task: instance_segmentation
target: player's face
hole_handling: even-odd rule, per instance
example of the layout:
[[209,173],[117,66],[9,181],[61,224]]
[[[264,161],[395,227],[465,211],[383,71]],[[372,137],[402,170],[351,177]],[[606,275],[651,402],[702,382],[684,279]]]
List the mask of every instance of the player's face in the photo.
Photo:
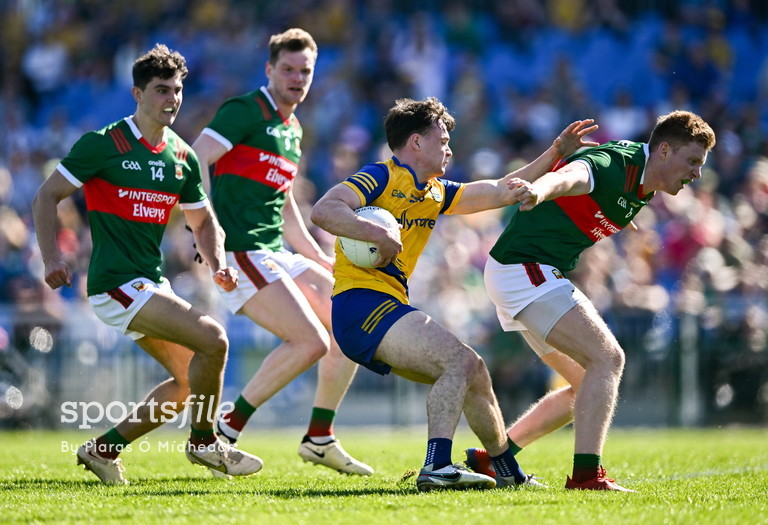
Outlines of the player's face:
[[685,185],[701,177],[701,171],[707,156],[707,149],[695,142],[691,142],[673,151],[672,146],[662,143],[659,147],[661,164],[658,190],[674,195],[680,192]]
[[423,159],[429,173],[435,176],[440,176],[444,175],[451,156],[452,152],[449,146],[450,135],[443,122],[439,121],[432,124],[428,131],[419,137],[417,142]]
[[266,74],[269,80],[267,88],[279,107],[289,106],[291,111],[304,100],[307,95],[313,79],[315,62],[314,54],[309,48],[299,51],[281,51],[275,64],[267,63],[266,68]]
[[134,95],[137,99],[138,111],[144,119],[148,119],[162,126],[170,126],[175,120],[182,102],[183,83],[180,74],[166,80],[155,76],[149,83],[144,90],[134,87]]

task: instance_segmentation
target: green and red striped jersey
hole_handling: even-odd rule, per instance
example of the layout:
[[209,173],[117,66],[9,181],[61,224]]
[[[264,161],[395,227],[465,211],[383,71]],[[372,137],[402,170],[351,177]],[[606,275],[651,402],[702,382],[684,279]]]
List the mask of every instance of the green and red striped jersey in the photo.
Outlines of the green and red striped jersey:
[[301,153],[302,128],[294,114],[285,119],[280,113],[266,88],[226,100],[203,133],[223,144],[229,150],[216,163],[212,178],[211,199],[220,223],[226,234],[225,247],[226,251],[242,251],[258,249],[279,250],[282,246],[282,212],[288,192],[297,174]]
[[73,185],[84,188],[93,245],[88,274],[87,293],[92,295],[109,291],[136,277],[147,277],[158,283],[162,275],[162,258],[160,244],[173,207],[178,202],[182,208],[193,209],[205,206],[207,198],[203,190],[198,160],[193,150],[172,129],[166,128],[164,141],[154,148],[142,136],[132,119],[128,117],[97,131],[87,133],[78,140],[57,168]]
[[589,168],[592,176],[593,190],[585,195],[562,197],[541,203],[529,211],[521,212],[518,205],[513,205],[510,222],[489,253],[493,258],[503,264],[515,264],[533,262],[548,264],[566,273],[574,268],[582,251],[627,226],[638,211],[647,204],[653,194],[647,195],[643,192],[642,183],[648,153],[646,144],[627,141],[612,141],[597,147],[585,149],[569,157],[566,162],[585,162]]

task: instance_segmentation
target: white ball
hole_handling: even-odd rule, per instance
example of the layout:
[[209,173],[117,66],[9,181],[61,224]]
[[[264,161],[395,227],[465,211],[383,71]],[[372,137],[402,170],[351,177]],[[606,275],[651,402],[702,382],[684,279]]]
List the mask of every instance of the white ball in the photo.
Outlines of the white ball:
[[[374,262],[379,258],[377,246],[371,242],[339,236],[341,250],[350,262],[357,266],[364,268],[374,268]],[[382,208],[374,206],[365,206],[355,210],[355,213],[366,219],[373,221],[395,231],[399,232],[399,226],[394,216],[388,211]]]

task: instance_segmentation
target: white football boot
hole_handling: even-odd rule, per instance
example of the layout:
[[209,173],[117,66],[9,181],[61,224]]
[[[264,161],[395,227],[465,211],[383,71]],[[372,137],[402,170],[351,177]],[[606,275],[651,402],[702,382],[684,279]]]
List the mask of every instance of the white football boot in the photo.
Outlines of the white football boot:
[[82,464],[86,470],[93,472],[103,483],[119,485],[128,483],[123,474],[125,470],[123,466],[120,458],[113,459],[104,458],[98,455],[96,451],[96,444],[95,439],[91,439],[82,445],[77,452],[77,465]]
[[449,465],[436,470],[422,468],[417,479],[417,487],[419,491],[425,492],[438,489],[464,490],[469,489],[491,489],[496,487],[496,481],[492,478],[483,474],[473,472],[459,465]]
[[323,465],[344,474],[367,476],[372,475],[374,471],[371,467],[355,459],[348,453],[343,448],[338,440],[334,439],[328,443],[319,445],[312,442],[308,436],[304,436],[302,441],[298,450],[299,455],[307,462],[311,462],[317,465]]
[[263,462],[259,457],[237,449],[219,439],[217,439],[213,444],[201,447],[193,446],[188,443],[186,449],[186,456],[188,460],[194,464],[200,465],[227,475],[236,476],[246,476],[257,472],[263,467]]

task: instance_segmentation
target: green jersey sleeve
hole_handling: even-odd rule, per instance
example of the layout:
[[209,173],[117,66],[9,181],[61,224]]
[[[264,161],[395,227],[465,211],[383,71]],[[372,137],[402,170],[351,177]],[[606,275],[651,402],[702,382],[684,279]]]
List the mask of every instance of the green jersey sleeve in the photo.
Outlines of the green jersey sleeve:
[[263,120],[260,115],[251,117],[255,105],[249,103],[241,97],[228,99],[220,108],[210,123],[207,127],[216,132],[228,140],[233,146],[244,142],[247,136],[253,132],[253,123],[256,118]]
[[75,143],[68,154],[61,162],[61,163],[71,174],[79,180],[84,183],[98,174],[104,165],[106,159],[109,154],[114,148],[109,140],[102,134],[93,131],[85,134]]

